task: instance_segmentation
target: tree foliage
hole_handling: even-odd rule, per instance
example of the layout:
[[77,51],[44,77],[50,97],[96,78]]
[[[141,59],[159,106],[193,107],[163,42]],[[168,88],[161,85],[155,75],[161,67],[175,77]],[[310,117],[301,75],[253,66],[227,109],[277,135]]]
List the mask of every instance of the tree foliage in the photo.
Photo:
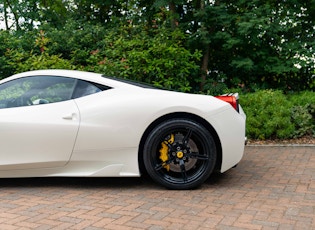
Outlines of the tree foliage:
[[184,47],[182,43],[186,36],[179,30],[172,30],[165,28],[157,28],[150,31],[150,33],[140,30],[137,25],[134,25],[130,23],[119,30],[111,31],[103,41],[103,48],[92,51],[88,61],[88,70],[105,73],[105,74],[154,84],[154,85],[170,89],[174,89],[182,91],[191,91],[191,83],[194,79],[190,78],[192,73],[198,73],[198,66],[196,63],[200,57],[200,52],[190,52]]
[[[91,70],[121,77],[135,79],[174,89],[185,91],[202,91],[206,93],[219,93],[229,88],[237,87],[247,91],[268,88],[280,89],[285,91],[315,89],[314,69],[315,69],[314,41],[315,0],[276,1],[272,0],[264,1],[227,0],[223,1],[188,0],[130,0],[126,1],[118,0],[73,0],[69,1],[55,0],[31,0],[27,1],[13,0],[0,0],[0,19],[3,28],[0,32],[0,68],[1,78],[27,69],[48,68],[71,68]],[[45,45],[40,47],[37,42],[41,30],[44,34],[41,39],[47,39]]]

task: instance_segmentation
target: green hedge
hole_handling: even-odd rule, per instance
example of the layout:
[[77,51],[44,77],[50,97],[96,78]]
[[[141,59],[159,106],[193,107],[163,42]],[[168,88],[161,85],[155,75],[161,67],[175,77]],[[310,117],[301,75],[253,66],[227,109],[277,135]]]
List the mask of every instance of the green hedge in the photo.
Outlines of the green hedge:
[[269,139],[285,139],[298,138],[304,136],[313,135],[315,138],[315,93],[308,91],[299,93],[285,94],[281,91],[277,90],[262,90],[254,93],[249,93],[241,95],[240,102],[247,116],[247,136],[251,139],[258,139],[262,140]]

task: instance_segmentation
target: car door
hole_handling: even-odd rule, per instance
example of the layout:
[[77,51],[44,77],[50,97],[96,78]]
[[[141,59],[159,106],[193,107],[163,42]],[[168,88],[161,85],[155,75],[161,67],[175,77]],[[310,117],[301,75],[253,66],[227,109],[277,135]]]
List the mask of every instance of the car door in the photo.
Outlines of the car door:
[[75,79],[53,76],[35,76],[14,80],[0,85],[0,170],[31,169],[64,166],[70,159],[75,142],[79,126],[80,117],[78,109],[71,97],[76,81]]

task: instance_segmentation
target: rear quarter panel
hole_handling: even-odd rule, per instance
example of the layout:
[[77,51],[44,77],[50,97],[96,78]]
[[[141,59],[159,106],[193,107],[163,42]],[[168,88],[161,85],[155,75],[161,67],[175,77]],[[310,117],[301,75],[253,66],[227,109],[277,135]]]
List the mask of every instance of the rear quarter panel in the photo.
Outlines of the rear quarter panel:
[[242,149],[241,145],[244,145],[244,131],[241,129],[244,124],[239,115],[229,104],[210,96],[184,94],[166,91],[134,88],[111,89],[100,93],[77,99],[75,101],[79,107],[81,119],[79,132],[71,161],[78,161],[101,160],[116,163],[121,163],[125,165],[123,170],[125,174],[139,174],[138,167],[138,150],[142,136],[149,125],[160,117],[170,113],[179,112],[191,113],[201,117],[208,121],[217,132],[221,141],[223,153],[222,171],[234,166],[240,160]]

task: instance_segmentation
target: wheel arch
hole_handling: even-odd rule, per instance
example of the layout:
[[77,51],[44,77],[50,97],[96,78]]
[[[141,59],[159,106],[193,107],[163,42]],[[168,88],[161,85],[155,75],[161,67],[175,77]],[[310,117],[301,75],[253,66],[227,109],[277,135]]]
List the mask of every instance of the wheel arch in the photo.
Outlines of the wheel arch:
[[217,158],[214,171],[219,171],[222,163],[222,151],[221,142],[217,133],[211,124],[201,117],[194,114],[183,112],[177,112],[175,113],[170,113],[158,118],[149,125],[143,134],[139,145],[138,160],[140,174],[145,174],[146,172],[143,161],[143,150],[145,142],[150,132],[159,124],[167,120],[177,118],[183,118],[191,120],[199,123],[203,125],[212,135],[214,139],[216,146],[217,154]]

